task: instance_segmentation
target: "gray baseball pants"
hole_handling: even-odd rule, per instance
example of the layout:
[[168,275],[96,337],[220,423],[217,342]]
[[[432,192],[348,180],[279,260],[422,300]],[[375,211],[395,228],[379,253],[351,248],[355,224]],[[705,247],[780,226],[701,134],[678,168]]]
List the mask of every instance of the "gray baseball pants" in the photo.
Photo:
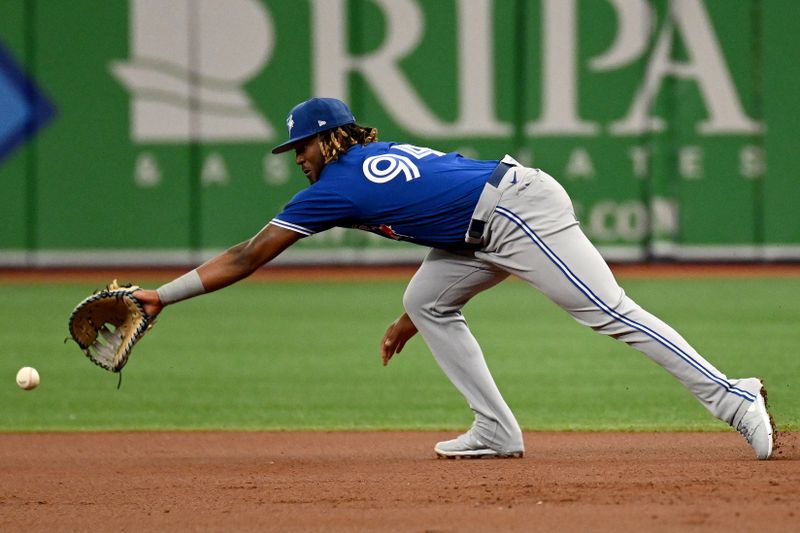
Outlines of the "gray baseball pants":
[[404,295],[405,310],[423,337],[441,368],[466,399],[475,416],[473,428],[479,438],[498,451],[515,451],[524,449],[519,425],[492,378],[479,345],[466,324],[461,309],[472,297],[514,275],[533,285],[577,320],[598,332],[622,341],[643,353],[678,379],[713,415],[735,427],[758,393],[760,385],[756,379],[734,380],[728,378],[705,359],[671,327],[643,309],[625,294],[602,257],[579,228],[570,199],[561,185],[544,171],[517,166],[508,171],[499,186],[500,198],[486,227],[483,247],[478,251],[461,253],[432,249],[412,279]]

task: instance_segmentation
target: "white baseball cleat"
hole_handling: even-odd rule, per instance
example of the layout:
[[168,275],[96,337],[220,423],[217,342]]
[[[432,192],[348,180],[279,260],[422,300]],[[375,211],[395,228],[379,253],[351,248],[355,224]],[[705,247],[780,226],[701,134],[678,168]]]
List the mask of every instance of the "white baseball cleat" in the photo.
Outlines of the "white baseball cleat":
[[753,448],[758,459],[763,460],[769,459],[772,454],[774,446],[774,437],[776,433],[773,420],[767,409],[767,393],[762,383],[762,386],[756,398],[740,421],[736,429],[744,436],[747,441]]
[[524,450],[499,451],[492,448],[482,442],[469,431],[454,439],[440,442],[435,445],[434,450],[440,458],[455,459],[506,458],[519,458],[523,457]]

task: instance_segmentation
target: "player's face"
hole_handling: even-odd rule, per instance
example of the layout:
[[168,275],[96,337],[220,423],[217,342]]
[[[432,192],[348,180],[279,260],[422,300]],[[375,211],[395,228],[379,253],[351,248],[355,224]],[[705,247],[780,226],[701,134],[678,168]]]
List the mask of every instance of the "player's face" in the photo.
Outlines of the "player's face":
[[324,166],[324,161],[318,140],[318,136],[314,136],[300,141],[295,145],[296,159],[296,164],[301,167],[311,185],[317,182]]

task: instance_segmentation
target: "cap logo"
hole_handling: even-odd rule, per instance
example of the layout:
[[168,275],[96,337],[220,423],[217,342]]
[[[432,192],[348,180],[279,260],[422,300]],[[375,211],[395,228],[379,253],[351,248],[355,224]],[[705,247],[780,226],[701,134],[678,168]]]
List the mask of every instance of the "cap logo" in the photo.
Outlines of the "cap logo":
[[291,133],[291,131],[295,123],[293,119],[293,117],[291,113],[287,119],[286,123],[289,133],[290,135]]
[[318,126],[321,127],[327,124],[328,123],[324,120],[318,120]]

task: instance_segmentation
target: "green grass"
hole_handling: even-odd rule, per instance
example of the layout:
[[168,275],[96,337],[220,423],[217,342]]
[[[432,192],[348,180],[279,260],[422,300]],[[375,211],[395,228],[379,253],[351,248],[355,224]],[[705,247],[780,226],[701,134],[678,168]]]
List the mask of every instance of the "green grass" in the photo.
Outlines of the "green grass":
[[[123,374],[122,389],[116,390],[117,376],[92,365],[72,342],[65,343],[67,318],[72,306],[100,284],[0,285],[0,430],[171,429],[359,429],[398,428],[463,429],[471,423],[471,412],[430,356],[422,340],[416,337],[385,369],[380,363],[377,345],[387,325],[400,311],[404,282],[244,283],[170,307],[136,349]],[[673,378],[636,351],[581,326],[537,292],[520,282],[507,282],[475,298],[464,310],[503,394],[526,430],[643,430],[724,429]],[[781,430],[800,428],[800,279],[621,280],[629,295],[680,331],[707,358],[731,377],[761,376],[768,382],[773,413]],[[35,366],[43,378],[40,388],[26,393],[15,386],[14,376],[20,366]]]

